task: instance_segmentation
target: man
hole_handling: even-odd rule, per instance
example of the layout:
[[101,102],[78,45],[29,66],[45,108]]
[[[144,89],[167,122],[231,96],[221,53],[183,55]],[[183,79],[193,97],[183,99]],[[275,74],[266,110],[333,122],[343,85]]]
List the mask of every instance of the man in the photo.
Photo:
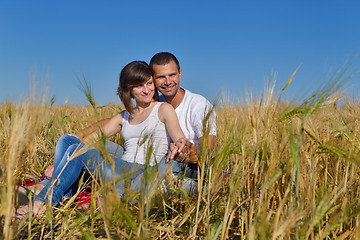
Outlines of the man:
[[[192,93],[185,89],[180,87],[180,83],[182,71],[177,59],[173,54],[166,52],[162,52],[153,56],[150,62],[150,67],[152,68],[155,85],[162,95],[160,97],[160,101],[166,101],[174,107],[178,117],[180,125],[186,137],[190,141],[189,150],[190,154],[188,163],[173,160],[172,163],[173,172],[183,174],[192,179],[198,179],[198,155],[201,150],[201,143],[203,143],[211,149],[213,148],[216,140],[216,116],[213,107],[207,99],[200,95]],[[204,129],[203,125],[208,114],[209,113],[208,121],[204,124],[207,124],[208,132],[204,134]]]

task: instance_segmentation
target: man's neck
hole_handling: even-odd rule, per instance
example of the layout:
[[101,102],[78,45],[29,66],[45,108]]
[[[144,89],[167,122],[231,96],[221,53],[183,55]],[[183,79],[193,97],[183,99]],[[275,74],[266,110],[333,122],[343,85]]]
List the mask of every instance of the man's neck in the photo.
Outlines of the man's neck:
[[170,98],[166,98],[164,95],[164,97],[166,101],[167,102],[172,105],[175,110],[181,103],[185,95],[185,90],[181,88],[179,90],[174,97]]

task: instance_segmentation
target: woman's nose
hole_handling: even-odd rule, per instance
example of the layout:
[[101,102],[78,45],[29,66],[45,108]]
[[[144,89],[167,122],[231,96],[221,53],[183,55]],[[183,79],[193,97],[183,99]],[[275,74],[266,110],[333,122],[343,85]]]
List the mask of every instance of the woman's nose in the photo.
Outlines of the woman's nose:
[[149,86],[145,85],[144,84],[143,91],[144,93],[148,93],[149,91]]

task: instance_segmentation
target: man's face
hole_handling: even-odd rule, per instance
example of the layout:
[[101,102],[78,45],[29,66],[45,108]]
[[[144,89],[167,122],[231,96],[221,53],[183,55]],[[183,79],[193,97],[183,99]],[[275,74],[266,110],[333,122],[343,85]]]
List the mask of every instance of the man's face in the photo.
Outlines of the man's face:
[[178,92],[180,85],[179,87],[181,76],[181,69],[179,70],[178,71],[177,66],[174,61],[170,61],[168,64],[162,65],[153,65],[153,69],[154,77],[155,84],[158,90],[163,94],[165,98],[171,98],[175,97]]

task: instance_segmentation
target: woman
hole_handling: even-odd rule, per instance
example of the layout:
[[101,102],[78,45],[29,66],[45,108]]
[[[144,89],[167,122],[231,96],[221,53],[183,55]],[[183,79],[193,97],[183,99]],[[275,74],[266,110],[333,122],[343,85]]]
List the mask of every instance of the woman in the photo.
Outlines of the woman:
[[[176,147],[169,153],[168,158],[171,159],[185,147],[186,139],[179,125],[176,114],[172,106],[167,103],[161,103],[157,102],[158,95],[153,81],[151,69],[144,61],[134,61],[124,67],[120,75],[118,94],[126,109],[113,117],[100,129],[81,140],[75,136],[65,135],[60,138],[56,148],[54,171],[50,180],[42,190],[35,198],[33,209],[34,215],[44,210],[44,202],[48,202],[51,194],[52,205],[58,203],[69,190],[81,173],[82,169],[87,169],[90,173],[95,174],[95,170],[100,168],[101,180],[110,181],[126,172],[132,171],[132,185],[135,189],[139,189],[140,179],[144,170],[144,166],[147,162],[150,167],[163,166],[168,152],[170,137],[175,143]],[[103,161],[99,150],[87,147],[99,140],[101,136],[109,137],[121,131],[125,144],[125,150],[120,158],[114,157],[114,171],[108,161]],[[21,218],[29,211],[28,206],[24,206],[17,211],[17,217]],[[124,192],[123,181],[118,181],[115,188],[121,196]],[[159,168],[159,175],[164,177],[167,167]],[[135,100],[136,105],[134,105],[131,99]]]

